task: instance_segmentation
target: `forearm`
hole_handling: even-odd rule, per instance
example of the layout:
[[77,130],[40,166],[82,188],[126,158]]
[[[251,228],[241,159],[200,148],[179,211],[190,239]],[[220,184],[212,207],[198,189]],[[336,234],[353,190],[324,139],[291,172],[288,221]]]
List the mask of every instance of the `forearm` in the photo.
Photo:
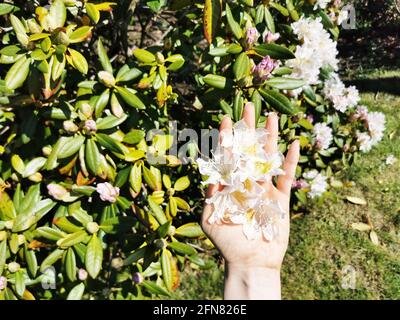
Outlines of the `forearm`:
[[225,266],[225,276],[224,299],[229,300],[281,300],[280,270],[276,269],[247,267],[243,266],[233,265],[226,263]]

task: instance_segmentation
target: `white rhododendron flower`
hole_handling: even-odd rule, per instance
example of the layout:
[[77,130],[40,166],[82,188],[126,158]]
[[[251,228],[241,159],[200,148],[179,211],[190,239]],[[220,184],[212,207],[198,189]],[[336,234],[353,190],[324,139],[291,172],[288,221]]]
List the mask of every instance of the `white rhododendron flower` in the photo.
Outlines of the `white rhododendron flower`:
[[283,155],[279,152],[268,154],[264,149],[268,134],[267,129],[250,129],[242,119],[233,126],[233,132],[221,131],[221,144],[213,154],[213,158],[206,161],[202,159],[197,159],[200,173],[207,177],[203,184],[219,184],[223,186],[222,190],[216,192],[213,196],[206,200],[207,204],[213,205],[214,210],[208,221],[210,224],[230,223],[243,225],[243,231],[248,239],[256,239],[262,236],[269,242],[278,234],[277,221],[285,215],[284,210],[275,202],[265,199],[265,189],[258,183],[270,180],[273,176],[285,174],[281,168],[283,163]]
[[385,161],[386,165],[392,165],[396,163],[398,159],[392,154],[388,155]]
[[331,128],[325,123],[317,123],[314,125],[313,132],[313,136],[315,140],[315,144],[319,150],[324,150],[328,149],[333,140],[332,128]]
[[349,108],[355,107],[360,100],[359,92],[353,85],[347,88],[344,84],[340,79],[338,74],[334,73],[324,84],[324,87],[322,93],[324,94],[325,98],[329,100],[333,103],[333,107],[337,110],[341,112],[345,112]]
[[317,1],[314,6],[314,10],[315,10],[319,9],[317,8],[326,9],[328,5],[331,1],[332,0],[317,0]]
[[243,231],[247,238],[251,240],[255,240],[259,239],[263,236],[268,241],[272,241],[279,233],[279,221],[285,218],[286,214],[277,201],[273,201],[266,199],[261,199],[254,208],[249,209],[245,212],[231,215],[230,220],[235,224],[243,224]]
[[384,114],[380,112],[369,112],[365,106],[359,106],[355,114],[354,113],[354,118],[364,121],[365,126],[368,130],[368,132],[357,132],[357,142],[359,143],[359,147],[362,152],[367,152],[371,150],[373,146],[374,146],[381,141],[384,135],[385,127],[386,120]]
[[358,142],[360,146],[360,150],[363,152],[367,152],[371,150],[373,146],[373,143],[371,137],[368,133],[364,132],[358,132],[357,135],[357,142]]
[[303,174],[303,178],[306,179],[309,185],[310,190],[307,194],[308,197],[312,198],[319,197],[324,194],[327,190],[328,185],[327,181],[327,177],[318,172],[317,170],[313,169]]
[[382,140],[384,134],[385,126],[385,117],[383,113],[377,112],[370,112],[367,117],[367,123],[370,134],[374,145],[380,141]]
[[116,202],[117,198],[119,195],[119,191],[120,191],[118,187],[113,187],[110,183],[106,182],[105,183],[101,183],[97,184],[96,190],[99,194],[102,201],[106,201],[112,203]]
[[337,43],[331,39],[329,34],[324,28],[320,18],[315,19],[302,17],[297,21],[291,24],[292,30],[298,37],[302,41],[302,45],[297,46],[295,53],[294,52],[295,58],[287,61],[286,65],[294,70],[290,76],[293,77],[302,79],[308,84],[317,84],[320,82],[319,77],[321,67],[330,66],[336,71],[338,67],[337,50]]

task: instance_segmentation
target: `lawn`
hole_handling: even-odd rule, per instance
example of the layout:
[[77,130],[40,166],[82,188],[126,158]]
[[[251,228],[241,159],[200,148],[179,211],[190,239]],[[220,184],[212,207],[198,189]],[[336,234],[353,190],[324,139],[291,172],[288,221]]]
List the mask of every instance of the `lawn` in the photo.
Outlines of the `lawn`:
[[[400,85],[400,70],[388,72],[384,71],[371,71],[352,75],[352,80],[359,82],[362,93],[362,102],[375,111],[383,111],[387,119],[387,128],[384,140],[368,154],[364,154],[343,176],[343,180],[347,181],[344,188],[337,189],[335,196],[319,205],[313,205],[308,213],[293,219],[289,249],[283,265],[282,282],[283,299],[400,299],[400,160],[390,165],[386,165],[386,157],[391,154],[400,159],[400,93],[396,94],[394,80]],[[181,286],[173,296],[177,299],[222,299],[223,270],[218,262],[210,261],[211,268],[182,274]],[[370,223],[379,240],[371,240],[370,231],[359,231],[352,228],[353,223]],[[347,195],[366,199],[366,205],[356,205],[346,200]],[[354,280],[354,285],[348,286],[350,279]]]

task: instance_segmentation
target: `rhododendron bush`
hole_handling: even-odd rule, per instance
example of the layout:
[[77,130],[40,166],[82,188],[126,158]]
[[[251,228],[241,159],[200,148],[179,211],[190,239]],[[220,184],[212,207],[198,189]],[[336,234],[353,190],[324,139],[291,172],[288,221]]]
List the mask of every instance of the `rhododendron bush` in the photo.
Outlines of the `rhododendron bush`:
[[[198,223],[204,197],[204,184],[224,180],[232,189],[239,180],[250,197],[258,192],[244,182],[251,176],[254,181],[280,174],[281,157],[293,140],[300,139],[301,155],[292,200],[293,212],[302,210],[311,199],[321,199],[333,187],[341,185],[337,174],[353,161],[357,154],[367,152],[382,139],[385,127],[385,117],[362,106],[356,87],[346,87],[339,77],[336,43],[341,22],[348,18],[339,1],[320,0],[252,1],[189,0],[121,1],[115,2],[62,0],[44,1],[9,1],[0,3],[0,155],[0,299],[78,299],[83,298],[130,299],[169,295],[179,284],[179,272],[189,265],[193,268],[207,268],[205,253],[210,247]],[[280,151],[270,159],[258,159],[256,149],[249,153],[246,143],[254,142],[267,133],[260,129],[250,137],[240,121],[245,104],[255,105],[257,126],[263,129],[268,112],[278,112],[280,117]],[[201,129],[215,128],[226,114],[237,122],[230,147],[240,169],[219,167],[224,153],[214,149],[214,160],[209,161],[200,146]],[[217,222],[231,209],[231,219],[247,228],[239,209],[223,203],[223,195],[208,202],[222,204],[212,217]],[[174,134],[192,128],[200,138],[188,141]],[[275,231],[272,225],[267,223],[261,227],[264,237],[271,240]],[[267,200],[262,206],[274,207],[278,219],[282,210]],[[230,172],[225,176],[218,176],[222,169]]]

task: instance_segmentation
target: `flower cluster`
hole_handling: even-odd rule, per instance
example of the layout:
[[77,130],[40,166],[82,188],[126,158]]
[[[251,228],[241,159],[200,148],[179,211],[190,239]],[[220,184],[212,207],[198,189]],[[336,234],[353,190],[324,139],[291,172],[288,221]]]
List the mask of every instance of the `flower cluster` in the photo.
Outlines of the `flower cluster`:
[[317,1],[314,6],[314,10],[319,9],[317,8],[326,9],[328,5],[331,1],[332,0],[317,0]]
[[360,100],[359,92],[354,86],[346,87],[342,81],[337,73],[333,73],[330,79],[326,80],[324,84],[324,88],[322,92],[324,94],[325,98],[329,100],[333,103],[333,107],[337,110],[341,112],[345,112],[349,108],[357,106],[357,105]]
[[366,106],[359,106],[356,112],[353,117],[354,120],[360,119],[366,129],[367,127],[367,132],[357,132],[357,141],[359,144],[361,152],[367,152],[371,150],[373,146],[374,146],[382,140],[384,133],[386,120],[384,114],[380,112],[369,112]]
[[322,196],[327,190],[328,186],[327,177],[317,171],[317,170],[313,169],[303,174],[303,178],[305,179],[307,187],[310,191],[306,194],[309,198],[313,198]]
[[324,28],[320,18],[302,18],[291,24],[293,31],[298,37],[302,44],[297,46],[295,54],[295,58],[287,61],[286,66],[287,66],[293,69],[292,77],[303,79],[308,84],[317,84],[320,82],[319,77],[321,67],[330,66],[336,71],[338,67],[338,61],[337,56],[338,52],[336,47],[337,45],[330,37],[329,33]]
[[317,149],[324,150],[328,149],[331,144],[333,140],[332,128],[331,128],[325,123],[316,123],[314,126],[313,131],[314,143],[317,148]]
[[266,153],[264,148],[268,133],[265,129],[249,129],[243,119],[235,124],[232,132],[221,132],[222,142],[213,154],[213,158],[207,161],[200,158],[197,161],[200,173],[207,177],[203,184],[220,184],[223,188],[208,199],[207,203],[213,205],[214,211],[209,219],[209,223],[230,223],[243,225],[243,231],[248,239],[257,239],[263,236],[267,241],[271,241],[277,234],[278,230],[277,223],[285,214],[278,202],[268,199],[263,188],[259,183],[268,181],[274,176],[284,174],[282,169],[283,155],[278,152],[270,154]]
[[253,66],[252,72],[256,77],[257,78],[263,81],[268,80],[268,79],[271,75],[272,71],[279,66],[279,61],[273,60],[270,56],[266,55],[259,64]]

